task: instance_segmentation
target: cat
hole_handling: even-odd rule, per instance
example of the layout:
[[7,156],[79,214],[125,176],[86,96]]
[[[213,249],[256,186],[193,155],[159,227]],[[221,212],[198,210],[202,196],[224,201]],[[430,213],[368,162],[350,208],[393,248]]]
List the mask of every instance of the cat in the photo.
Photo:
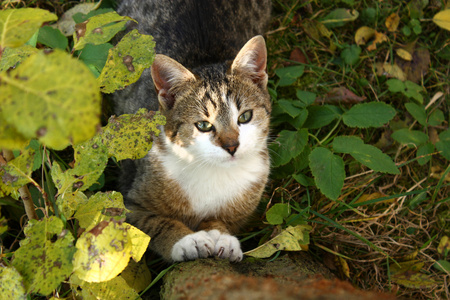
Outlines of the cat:
[[154,138],[153,147],[143,159],[124,162],[120,181],[126,207],[132,211],[126,216],[129,222],[145,232],[151,237],[149,248],[169,262],[185,261],[214,256],[236,262],[242,260],[243,256],[239,240],[234,236],[254,212],[259,202],[268,178],[270,165],[267,146],[271,105],[267,87],[266,61],[267,57],[265,41],[261,35],[270,19],[271,0],[158,0],[126,0],[119,3],[118,12],[136,19],[139,23],[128,29],[137,28],[141,33],[153,35],[156,45],[156,55],[150,70],[144,73],[139,81],[113,96],[116,114],[133,113],[142,107],[154,110],[159,109],[166,119],[166,125],[162,126],[160,135]]

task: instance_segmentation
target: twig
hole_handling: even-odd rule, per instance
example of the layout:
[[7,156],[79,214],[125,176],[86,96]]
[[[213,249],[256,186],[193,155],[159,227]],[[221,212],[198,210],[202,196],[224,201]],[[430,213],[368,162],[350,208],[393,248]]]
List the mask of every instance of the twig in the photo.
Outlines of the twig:
[[[20,187],[18,191],[22,199],[27,216],[30,220],[33,219],[37,220],[38,218],[35,210],[33,201],[27,185],[23,185],[25,186]],[[13,159],[14,159],[14,155],[11,150],[7,150],[3,149],[3,155],[6,161],[7,162]]]

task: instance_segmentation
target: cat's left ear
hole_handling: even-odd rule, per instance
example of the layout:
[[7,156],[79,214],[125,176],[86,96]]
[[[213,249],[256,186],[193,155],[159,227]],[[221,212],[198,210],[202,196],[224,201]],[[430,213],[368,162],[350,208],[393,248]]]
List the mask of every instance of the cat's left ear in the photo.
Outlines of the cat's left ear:
[[265,88],[267,84],[268,78],[266,71],[267,56],[266,45],[264,39],[261,35],[258,35],[249,40],[238,53],[231,66],[232,73],[236,73],[245,75],[250,77],[254,83],[263,88]]

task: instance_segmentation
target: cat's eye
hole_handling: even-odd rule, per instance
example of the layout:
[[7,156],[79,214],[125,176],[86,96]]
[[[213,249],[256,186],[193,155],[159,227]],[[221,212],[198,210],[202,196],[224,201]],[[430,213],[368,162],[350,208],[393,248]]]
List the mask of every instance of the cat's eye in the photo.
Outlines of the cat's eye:
[[212,124],[206,121],[202,121],[195,123],[195,125],[199,131],[204,132],[208,132],[212,130],[214,128]]
[[249,110],[245,112],[239,116],[238,121],[239,124],[244,124],[250,122],[250,121],[252,118],[252,110]]

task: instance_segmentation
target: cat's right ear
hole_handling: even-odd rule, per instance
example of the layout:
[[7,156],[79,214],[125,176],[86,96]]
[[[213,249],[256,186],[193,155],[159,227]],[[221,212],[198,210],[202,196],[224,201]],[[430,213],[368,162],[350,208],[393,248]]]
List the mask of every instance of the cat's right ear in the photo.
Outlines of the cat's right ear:
[[158,97],[161,110],[170,110],[174,106],[175,100],[176,86],[184,82],[195,80],[195,76],[185,67],[176,61],[164,55],[157,54],[151,67],[151,73],[152,77]]

